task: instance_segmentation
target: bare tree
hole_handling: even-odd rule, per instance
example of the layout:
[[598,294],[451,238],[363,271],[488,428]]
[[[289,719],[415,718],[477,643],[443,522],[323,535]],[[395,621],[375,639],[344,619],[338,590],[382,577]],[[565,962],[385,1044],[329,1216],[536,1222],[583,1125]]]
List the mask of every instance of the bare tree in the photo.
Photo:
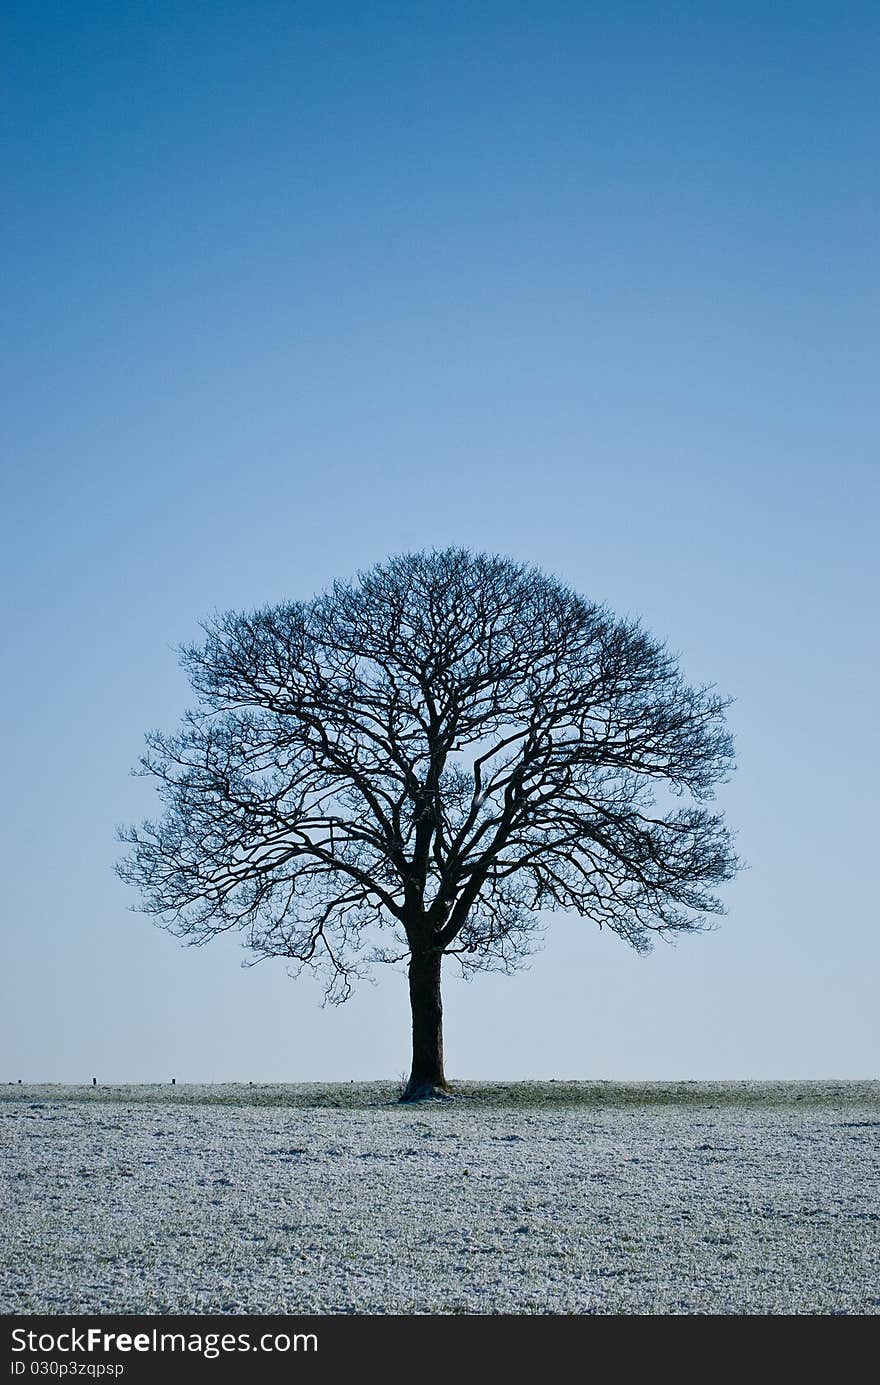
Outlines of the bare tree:
[[205,627],[206,641],[181,652],[199,702],[175,735],[149,734],[140,772],[155,778],[166,810],[161,820],[119,834],[132,848],[118,872],[142,891],[143,909],[193,945],[235,928],[258,959],[275,956],[324,969],[328,999],[343,1001],[368,962],[407,962],[412,1013],[412,1067],[405,1100],[445,1092],[440,962],[453,955],[464,969],[513,968],[530,948],[541,910],[574,910],[646,952],[654,935],[693,931],[723,908],[711,891],[738,867],[723,819],[701,806],[733,763],[722,700],[710,689],[687,686],[670,654],[633,621],[620,620],[540,572],[503,558],[454,549],[397,557],[311,601],[219,617]]

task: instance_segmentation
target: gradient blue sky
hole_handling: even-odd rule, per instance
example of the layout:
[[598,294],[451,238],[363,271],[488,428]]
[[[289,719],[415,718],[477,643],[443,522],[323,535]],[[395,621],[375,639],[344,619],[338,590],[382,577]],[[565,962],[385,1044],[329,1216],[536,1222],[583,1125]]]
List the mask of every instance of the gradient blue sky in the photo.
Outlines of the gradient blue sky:
[[877,1077],[877,596],[879,8],[873,3],[294,3],[56,3],[3,5],[4,276],[3,543],[3,946],[0,1080],[297,1080],[397,1076],[409,1061],[405,980],[388,971],[341,1010],[321,1009],[317,985],[289,979],[279,961],[244,971],[234,939],[189,951],[128,908],[134,899],[113,875],[115,825],[155,812],[151,786],[128,776],[149,726],[173,727],[189,698],[174,651],[212,611],[304,596],[402,549],[462,544],[533,562],[669,640],[690,676],[733,694],[739,773],[721,796],[750,867],[726,893],[730,912],[718,931],[639,957],[583,920],[557,915],[527,973],[446,983],[447,1069],[454,1077]]

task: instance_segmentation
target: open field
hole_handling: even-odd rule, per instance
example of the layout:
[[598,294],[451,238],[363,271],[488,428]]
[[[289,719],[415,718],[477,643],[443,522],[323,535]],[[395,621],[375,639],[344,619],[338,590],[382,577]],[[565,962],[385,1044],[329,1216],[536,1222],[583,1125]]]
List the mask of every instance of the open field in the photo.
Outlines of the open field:
[[115,1087],[8,1086],[0,1089],[0,1181],[3,1229],[0,1308],[7,1313],[331,1313],[880,1313],[880,1083],[561,1083],[461,1084],[452,1100],[400,1107],[393,1083],[291,1086]]

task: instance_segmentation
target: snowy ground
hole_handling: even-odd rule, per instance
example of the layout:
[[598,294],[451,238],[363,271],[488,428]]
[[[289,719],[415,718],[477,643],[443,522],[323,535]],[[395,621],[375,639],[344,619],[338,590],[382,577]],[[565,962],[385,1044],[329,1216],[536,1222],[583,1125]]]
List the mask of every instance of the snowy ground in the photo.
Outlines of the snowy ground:
[[284,1087],[0,1087],[1,1310],[10,1313],[729,1313],[879,1313],[880,1309],[880,1084],[463,1084],[452,1100],[401,1108],[391,1084]]

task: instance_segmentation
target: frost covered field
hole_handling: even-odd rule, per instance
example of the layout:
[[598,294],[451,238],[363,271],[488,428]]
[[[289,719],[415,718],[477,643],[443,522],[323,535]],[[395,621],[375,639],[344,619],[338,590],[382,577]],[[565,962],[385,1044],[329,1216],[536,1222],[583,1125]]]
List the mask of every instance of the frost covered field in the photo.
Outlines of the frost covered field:
[[541,1084],[462,1084],[451,1100],[401,1108],[392,1085],[155,1087],[0,1087],[0,1180],[3,1224],[0,1309],[8,1313],[733,1313],[880,1313],[880,1084]]

